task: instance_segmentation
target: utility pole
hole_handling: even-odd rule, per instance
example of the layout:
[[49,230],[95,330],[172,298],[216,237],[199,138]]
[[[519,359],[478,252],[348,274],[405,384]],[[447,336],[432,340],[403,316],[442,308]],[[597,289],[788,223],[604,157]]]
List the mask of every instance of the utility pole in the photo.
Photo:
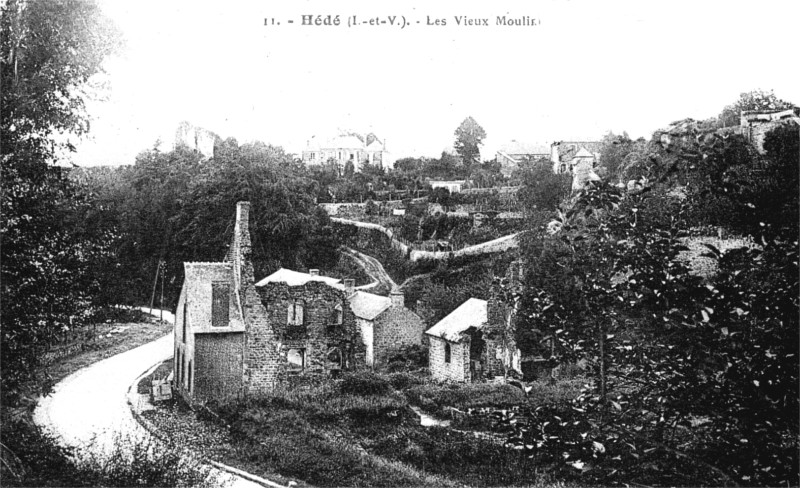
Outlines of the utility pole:
[[160,319],[163,323],[163,306],[164,284],[164,275],[165,261],[161,260],[159,264],[159,269],[161,273],[161,285],[160,308]]
[[152,314],[153,307],[154,303],[156,288],[157,286],[161,260],[159,260],[154,278],[154,282],[152,291],[151,295],[150,306],[149,304],[150,313]]

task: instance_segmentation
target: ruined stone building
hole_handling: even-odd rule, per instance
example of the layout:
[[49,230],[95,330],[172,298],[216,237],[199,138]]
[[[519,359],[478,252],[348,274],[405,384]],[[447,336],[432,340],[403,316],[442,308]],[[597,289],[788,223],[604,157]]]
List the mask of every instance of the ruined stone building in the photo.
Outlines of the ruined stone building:
[[250,258],[249,202],[239,202],[237,206],[232,244],[226,259],[220,262],[184,263],[185,276],[175,316],[174,388],[190,403],[229,399],[268,392],[293,375],[317,373],[334,376],[340,371],[368,366],[367,353],[371,364],[378,364],[397,346],[420,342],[423,328],[421,319],[403,306],[403,296],[399,292],[388,298],[355,291],[352,280],[340,280],[322,276],[315,270],[305,273],[281,269],[256,283]]
[[762,154],[766,153],[763,146],[766,134],[780,125],[785,124],[792,124],[796,127],[800,127],[800,108],[794,107],[785,110],[757,111],[742,111],[740,117],[740,126],[744,132],[745,138]]
[[438,381],[471,382],[503,376],[513,370],[522,374],[521,354],[516,345],[513,330],[509,323],[505,305],[494,300],[488,301],[475,298],[470,298],[426,332],[429,337],[429,364],[431,376]]
[[346,289],[337,279],[320,276],[317,269],[302,273],[286,269],[280,269],[257,283],[256,287],[266,312],[267,318],[276,340],[274,346],[279,352],[279,359],[284,373],[327,373],[335,375],[342,370],[353,369],[356,364],[363,364],[365,347],[361,341],[354,315],[348,306]]

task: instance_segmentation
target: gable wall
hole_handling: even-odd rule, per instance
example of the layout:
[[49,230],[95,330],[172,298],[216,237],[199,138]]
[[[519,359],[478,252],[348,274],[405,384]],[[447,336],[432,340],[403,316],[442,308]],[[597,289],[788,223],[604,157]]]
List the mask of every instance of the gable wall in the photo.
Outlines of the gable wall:
[[439,337],[429,337],[429,364],[431,375],[436,381],[450,381],[461,382],[468,381],[469,375],[469,341],[458,343],[449,343],[451,347],[451,359],[450,363],[445,363],[445,344],[449,342]]
[[394,351],[403,346],[423,343],[422,339],[426,326],[420,317],[406,307],[391,306],[375,319],[374,340],[375,366],[387,363],[390,354]]

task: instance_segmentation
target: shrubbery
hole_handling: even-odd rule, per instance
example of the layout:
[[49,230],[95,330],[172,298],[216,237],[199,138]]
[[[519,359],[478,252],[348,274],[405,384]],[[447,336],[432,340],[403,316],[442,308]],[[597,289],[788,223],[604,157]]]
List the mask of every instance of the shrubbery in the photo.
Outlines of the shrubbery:
[[342,393],[356,395],[383,395],[389,393],[392,388],[390,383],[384,378],[371,372],[355,372],[344,375],[338,387]]

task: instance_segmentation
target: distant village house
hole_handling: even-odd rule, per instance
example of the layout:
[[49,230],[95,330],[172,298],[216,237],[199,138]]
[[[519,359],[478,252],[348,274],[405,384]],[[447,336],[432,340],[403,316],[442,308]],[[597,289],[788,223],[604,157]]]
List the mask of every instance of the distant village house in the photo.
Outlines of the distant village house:
[[365,136],[360,134],[344,134],[328,139],[313,137],[307,141],[306,147],[302,153],[302,160],[307,165],[321,165],[330,160],[334,161],[342,171],[348,162],[353,162],[355,172],[360,172],[365,164],[369,164],[386,169],[391,168],[392,164],[385,140],[381,141],[375,134],[370,133]]
[[551,153],[550,147],[544,145],[528,144],[513,140],[499,149],[496,154],[496,160],[500,165],[500,170],[503,175],[507,177],[526,163],[542,159],[546,160],[550,159]]

